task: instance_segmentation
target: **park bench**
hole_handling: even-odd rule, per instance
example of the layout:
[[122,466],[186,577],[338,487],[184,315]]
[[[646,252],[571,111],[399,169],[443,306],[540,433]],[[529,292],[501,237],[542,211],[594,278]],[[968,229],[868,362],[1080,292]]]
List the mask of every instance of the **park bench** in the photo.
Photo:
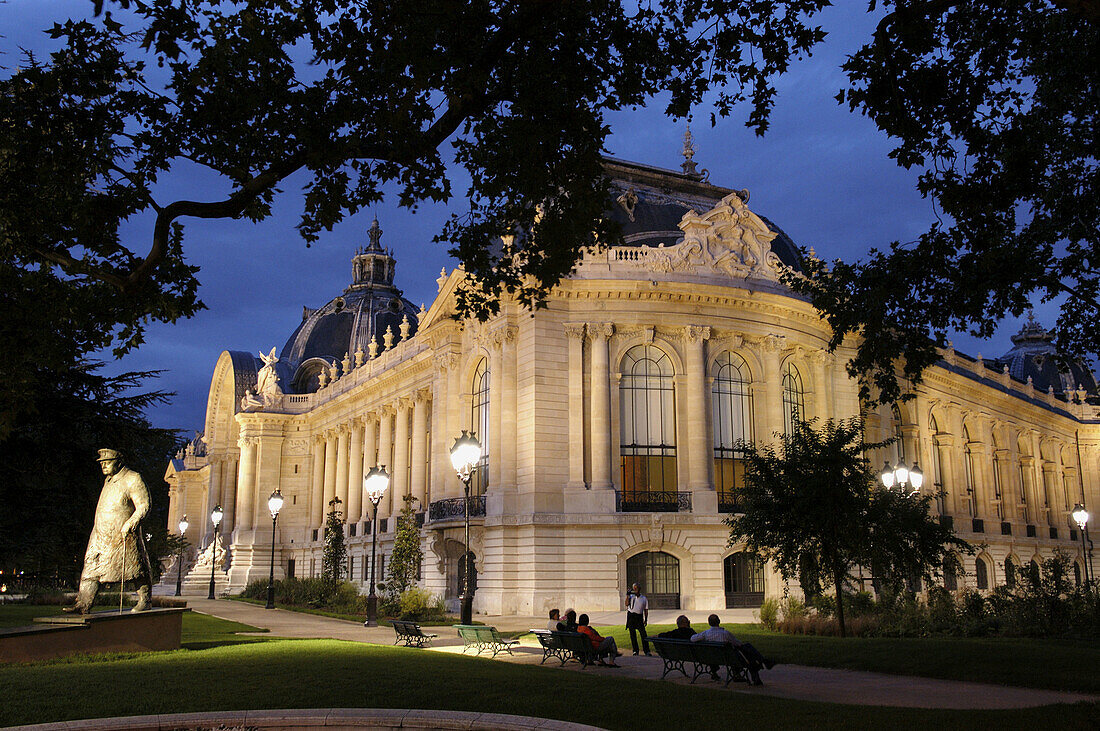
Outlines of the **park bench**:
[[402,641],[407,646],[425,647],[430,640],[436,638],[437,634],[425,634],[419,625],[414,622],[401,620],[393,620],[392,625],[396,634],[395,645]]
[[577,632],[561,632],[555,631],[551,633],[553,639],[561,646],[563,653],[568,653],[580,662],[584,668],[597,662],[598,658],[596,651],[592,646],[590,639],[584,634]]
[[735,680],[748,682],[748,667],[741,653],[730,644],[715,642],[696,642],[656,637],[652,637],[648,639],[664,662],[662,680],[672,671],[679,670],[685,677],[689,677],[684,665],[691,662],[693,673],[690,680],[692,684],[702,675],[710,673],[713,666],[726,669],[726,685]]
[[530,631],[538,640],[543,650],[543,658],[540,664],[543,664],[550,657],[557,657],[563,666],[570,658],[570,654],[564,647],[561,642],[560,638],[554,636],[554,633],[546,629],[532,629]]
[[477,650],[479,655],[484,651],[492,652],[492,658],[501,652],[506,652],[511,655],[511,648],[519,643],[519,640],[504,639],[499,633],[495,627],[478,625],[461,625],[453,625],[464,642],[463,652],[472,647]]

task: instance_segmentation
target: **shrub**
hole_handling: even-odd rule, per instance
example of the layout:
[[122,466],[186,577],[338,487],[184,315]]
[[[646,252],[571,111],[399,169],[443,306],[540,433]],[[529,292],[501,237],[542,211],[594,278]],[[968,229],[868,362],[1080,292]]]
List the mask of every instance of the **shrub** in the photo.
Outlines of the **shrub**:
[[423,589],[411,588],[401,593],[398,600],[398,611],[396,615],[402,619],[419,621],[444,619],[445,613],[445,604],[442,597],[435,596]]
[[759,616],[761,624],[766,628],[773,631],[777,631],[779,608],[779,601],[774,598],[766,598],[759,609]]
[[796,597],[786,596],[780,602],[780,610],[783,620],[797,620],[809,616],[809,611],[804,602],[800,599]]
[[[276,581],[274,585],[276,602],[280,604],[326,610],[345,614],[364,614],[366,609],[365,597],[361,597],[356,586],[348,581],[334,584],[327,578],[289,578]],[[267,579],[259,579],[249,583],[240,595],[252,599],[261,600],[267,598]]]

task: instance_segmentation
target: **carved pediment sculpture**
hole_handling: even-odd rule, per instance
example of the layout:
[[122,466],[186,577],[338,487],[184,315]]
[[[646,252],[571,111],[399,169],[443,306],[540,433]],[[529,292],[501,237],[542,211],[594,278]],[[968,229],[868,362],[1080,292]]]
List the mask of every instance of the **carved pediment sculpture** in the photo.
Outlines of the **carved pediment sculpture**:
[[684,241],[670,247],[661,247],[658,253],[648,258],[648,265],[655,271],[680,271],[694,269],[713,269],[732,277],[777,280],[781,264],[779,258],[771,249],[771,243],[777,234],[769,230],[761,218],[749,210],[745,202],[747,191],[730,193],[708,212],[699,214],[692,210],[685,214],[678,226],[684,233]]

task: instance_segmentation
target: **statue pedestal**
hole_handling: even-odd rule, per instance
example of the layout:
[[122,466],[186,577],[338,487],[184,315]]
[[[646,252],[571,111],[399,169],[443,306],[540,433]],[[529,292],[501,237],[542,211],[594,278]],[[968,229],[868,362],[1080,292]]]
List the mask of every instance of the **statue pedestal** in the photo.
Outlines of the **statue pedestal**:
[[0,630],[0,662],[29,662],[77,654],[174,650],[180,647],[183,612],[191,610],[184,608],[158,608],[132,614],[128,609],[121,614],[116,610],[101,611],[88,614],[34,618],[35,625]]

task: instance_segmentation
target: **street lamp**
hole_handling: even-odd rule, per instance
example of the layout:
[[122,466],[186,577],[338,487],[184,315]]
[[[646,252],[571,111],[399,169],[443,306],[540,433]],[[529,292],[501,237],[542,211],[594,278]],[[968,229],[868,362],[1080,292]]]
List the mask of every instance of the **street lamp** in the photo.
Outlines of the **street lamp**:
[[377,599],[375,591],[375,573],[377,530],[377,520],[378,506],[389,486],[390,476],[386,471],[384,465],[377,465],[368,472],[364,479],[363,489],[373,508],[371,525],[372,529],[372,549],[369,590],[367,604],[367,619],[364,626],[371,627],[377,626]]
[[463,592],[460,598],[460,623],[468,625],[472,623],[472,611],[473,593],[470,588],[470,553],[469,544],[470,486],[473,470],[477,469],[481,456],[481,445],[472,431],[468,434],[464,429],[461,436],[457,438],[450,451],[452,464],[464,487],[464,546],[463,563],[464,573]]
[[182,567],[184,540],[184,535],[189,525],[185,514],[179,522],[178,526],[180,534],[180,539],[178,559],[178,569],[175,596],[181,596],[182,582]]
[[212,600],[215,599],[215,578],[216,548],[219,526],[223,517],[223,512],[219,503],[212,511],[210,516],[213,526],[213,538],[211,558],[211,575],[209,587],[208,599]]
[[883,485],[888,489],[895,487],[900,491],[908,490],[910,495],[917,493],[923,484],[923,473],[915,462],[911,469],[905,465],[904,461],[899,461],[897,465],[892,468],[887,460],[880,476]]
[[1071,516],[1074,521],[1078,526],[1081,532],[1082,548],[1085,567],[1085,577],[1086,587],[1089,583],[1091,574],[1091,557],[1088,549],[1087,524],[1090,517],[1089,513],[1080,502],[1074,506]]
[[284,504],[284,499],[278,487],[270,496],[268,501],[268,505],[272,518],[272,538],[270,562],[269,581],[266,609],[271,609],[275,607],[274,602],[274,564],[275,538],[276,526],[278,515]]

